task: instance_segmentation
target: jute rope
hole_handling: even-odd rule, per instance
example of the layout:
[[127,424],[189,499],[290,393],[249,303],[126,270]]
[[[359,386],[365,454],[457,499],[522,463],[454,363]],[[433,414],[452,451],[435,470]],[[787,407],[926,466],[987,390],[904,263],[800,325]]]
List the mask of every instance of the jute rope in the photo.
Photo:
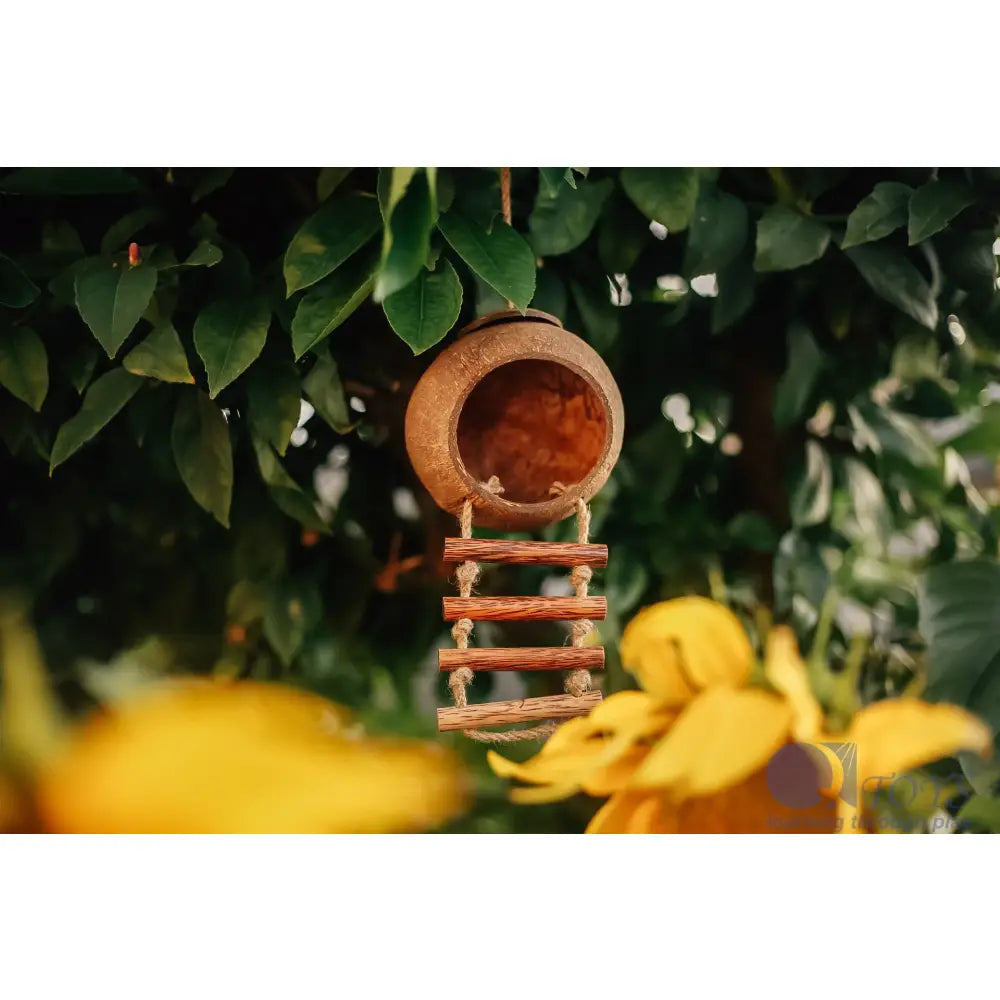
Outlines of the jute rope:
[[[501,202],[503,219],[508,226],[512,226],[511,187],[511,172],[509,167],[500,167],[500,174]],[[512,300],[507,300],[507,307],[510,311],[515,309],[515,305]]]
[[[545,740],[555,731],[557,723],[550,721],[522,729],[488,732],[477,730],[463,730],[463,734],[470,739],[483,743],[510,743],[529,740]],[[455,706],[462,709],[468,705],[467,689],[474,679],[474,672],[467,666],[451,672],[448,684]],[[467,561],[459,565],[455,573],[461,597],[469,598],[480,573],[478,563]],[[590,671],[579,668],[571,672],[566,679],[564,687],[568,694],[579,697],[592,688]],[[579,543],[587,544],[589,536],[590,510],[581,497],[577,502],[577,534]],[[451,633],[458,649],[467,649],[474,622],[467,618],[456,621]],[[578,596],[586,597],[592,572],[589,567],[582,566],[573,568],[570,579]],[[571,628],[572,644],[580,648],[594,626],[589,619],[574,621]],[[463,505],[460,521],[461,538],[472,538],[472,501],[468,498]],[[485,485],[486,490],[497,495],[504,491],[497,476],[493,476]],[[566,488],[557,482],[549,492],[560,493]]]

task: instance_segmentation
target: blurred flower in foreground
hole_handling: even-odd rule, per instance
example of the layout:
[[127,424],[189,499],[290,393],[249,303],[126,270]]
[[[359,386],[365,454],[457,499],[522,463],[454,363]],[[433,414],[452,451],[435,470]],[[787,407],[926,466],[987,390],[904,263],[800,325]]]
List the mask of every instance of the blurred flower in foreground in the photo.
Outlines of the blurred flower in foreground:
[[[991,733],[980,720],[958,707],[905,698],[882,701],[858,710],[843,733],[826,733],[824,715],[811,690],[808,675],[790,628],[772,628],[766,642],[762,683],[750,687],[755,659],[751,643],[735,615],[723,606],[698,596],[663,602],[641,611],[626,628],[621,643],[622,662],[645,690],[614,693],[588,715],[561,725],[538,754],[520,765],[491,752],[488,759],[495,773],[534,785],[513,790],[511,798],[524,803],[554,801],[580,792],[609,798],[587,827],[591,833],[746,832],[863,832],[868,826],[860,793],[872,779],[908,770],[964,750],[987,754],[992,746]],[[811,801],[797,789],[781,795],[769,766],[783,746],[800,748],[799,779],[804,761],[815,792]],[[829,742],[853,746],[855,773],[849,777],[825,748]]]
[[0,773],[0,829],[51,832],[206,833],[400,832],[433,828],[463,810],[464,776],[456,760],[437,744],[369,738],[353,725],[346,710],[317,696],[279,685],[234,681],[181,681],[130,697],[79,725],[63,727],[53,709],[36,641],[21,612],[9,603],[0,606],[0,661],[4,682],[0,716],[0,751],[9,771]]

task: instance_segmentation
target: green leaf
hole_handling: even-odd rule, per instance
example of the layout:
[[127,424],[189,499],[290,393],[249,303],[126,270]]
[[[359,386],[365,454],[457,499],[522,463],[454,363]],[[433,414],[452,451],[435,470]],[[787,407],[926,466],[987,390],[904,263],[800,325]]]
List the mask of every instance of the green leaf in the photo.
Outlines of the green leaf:
[[229,527],[229,515],[233,483],[233,459],[228,424],[221,410],[200,390],[192,388],[181,391],[171,428],[171,445],[176,465],[182,480],[195,501],[225,527]]
[[504,222],[497,222],[490,233],[454,211],[439,218],[438,227],[445,239],[471,269],[507,300],[511,301],[523,314],[535,293],[535,259],[530,246],[518,233]]
[[947,443],[963,455],[979,454],[992,458],[1000,457],[1000,405],[995,404],[982,407],[978,407],[973,411],[974,423],[966,430]]
[[382,259],[375,281],[373,297],[378,303],[411,283],[425,265],[430,249],[430,238],[436,219],[436,211],[427,171],[421,171],[410,179],[400,196],[397,192],[397,175],[401,169],[408,171],[412,168],[393,168],[393,185],[390,189],[388,208],[390,213],[384,232]]
[[745,245],[748,231],[748,211],[743,201],[739,198],[715,188],[703,186],[691,220],[684,261],[684,273],[690,277],[718,272],[735,259]]
[[848,406],[848,414],[861,446],[867,447],[875,454],[886,453],[896,455],[919,467],[930,468],[937,467],[941,460],[940,451],[932,439],[915,418],[877,405],[868,400]]
[[259,355],[265,343],[272,313],[264,297],[257,296],[248,298],[232,298],[216,301],[201,311],[194,323],[194,345],[206,368],[210,397],[215,398],[220,391],[246,370]]
[[538,272],[535,295],[530,303],[531,307],[559,318],[565,317],[567,306],[567,294],[566,287],[560,279],[551,269],[543,268]]
[[847,220],[846,234],[841,244],[842,249],[881,239],[907,223],[909,202],[913,189],[908,185],[896,182],[882,182],[875,185],[871,194],[862,200],[851,213]]
[[208,240],[203,239],[196,246],[185,260],[176,267],[212,267],[220,262],[224,255],[222,249]]
[[[919,627],[927,646],[926,676],[928,698],[953,702],[977,710],[978,697],[994,684],[1000,672],[1000,567],[994,561],[976,560],[938,565],[928,571],[918,589]],[[994,704],[988,720],[995,730],[1000,720],[1000,705]]]
[[756,248],[754,268],[759,272],[791,270],[818,260],[824,253],[830,241],[830,232],[827,226],[785,205],[775,205],[767,209],[757,225]]
[[353,427],[343,387],[335,361],[325,352],[320,354],[315,364],[302,383],[303,391],[314,407],[317,414],[335,431],[340,434],[347,434]]
[[804,470],[792,494],[790,502],[790,511],[792,523],[796,529],[822,523],[829,515],[831,506],[832,486],[832,474],[829,456],[824,448],[815,441],[809,439],[806,443],[806,461]]
[[614,183],[610,178],[598,182],[582,184],[575,190],[564,184],[555,196],[550,196],[543,190],[539,191],[529,222],[532,247],[537,255],[544,257],[554,256],[566,253],[581,245],[591,233],[600,215],[603,205],[611,193]]
[[380,228],[381,222],[377,201],[369,195],[354,193],[329,200],[303,224],[290,243],[284,256],[284,274],[288,296],[300,289],[310,286],[332,272],[364,245]]
[[138,186],[137,180],[122,169],[112,168],[72,168],[24,168],[13,171],[0,180],[0,191],[16,194],[67,195],[85,195],[118,193],[134,191]]
[[230,167],[214,167],[205,170],[194,189],[191,196],[191,203],[195,204],[221,188],[228,182],[236,170]]
[[655,242],[649,228],[649,223],[626,198],[616,198],[602,215],[598,227],[598,254],[601,264],[609,274],[628,273],[636,263],[644,248]]
[[62,355],[60,363],[77,394],[81,395],[90,382],[97,364],[99,353],[92,341],[84,341]]
[[973,203],[974,198],[970,188],[962,182],[951,180],[930,180],[912,194],[909,204],[908,241],[910,245],[916,244],[941,230],[958,214]]
[[22,326],[0,328],[0,384],[35,411],[39,411],[47,394],[49,381],[47,356],[43,342],[32,329]]
[[366,254],[359,256],[312,288],[299,302],[291,324],[291,334],[293,351],[297,360],[313,349],[349,318],[371,294],[378,257]]
[[752,511],[743,511],[733,517],[726,526],[726,533],[733,542],[752,551],[761,552],[773,552],[778,546],[778,536],[771,522],[762,514]]
[[306,527],[327,534],[331,533],[329,527],[318,514],[315,501],[309,497],[286,471],[269,443],[254,434],[252,440],[261,476],[277,506],[286,514]]
[[110,255],[122,249],[131,238],[152,223],[161,219],[161,212],[157,207],[147,206],[130,212],[121,218],[109,228],[102,239],[100,246],[101,255]]
[[116,368],[97,379],[86,391],[80,410],[59,428],[50,456],[50,473],[72,455],[112,420],[138,390],[143,383],[143,379],[121,368]]
[[283,456],[287,449],[290,437],[298,422],[301,406],[301,378],[297,368],[291,361],[279,364],[257,364],[247,376],[248,407],[250,423],[256,434]]
[[713,335],[719,333],[741,318],[753,304],[757,279],[749,253],[740,256],[717,273],[718,294],[712,304],[711,331]]
[[285,667],[289,667],[302,646],[308,632],[319,620],[322,614],[322,604],[315,585],[302,582],[286,581],[275,588],[268,601],[263,620],[263,632]]
[[158,276],[156,269],[144,263],[132,268],[122,261],[112,262],[106,259],[92,259],[76,270],[74,284],[76,306],[81,316],[109,357],[114,357],[145,311],[155,290]]
[[424,269],[410,285],[390,296],[383,303],[383,309],[392,328],[416,355],[421,353],[440,341],[457,322],[462,302],[462,286],[450,262],[442,260],[434,272]]
[[16,309],[24,308],[36,299],[39,293],[39,289],[16,263],[7,256],[0,254],[0,305]]
[[1000,833],[1000,798],[989,797],[978,795],[974,795],[964,804],[955,817],[957,824],[967,824],[990,833]]
[[152,332],[126,355],[122,362],[123,367],[134,374],[145,376],[168,382],[193,384],[195,380],[190,370],[184,347],[174,327],[169,321],[165,321],[154,328]]
[[846,477],[852,515],[859,529],[857,535],[859,541],[877,541],[879,549],[884,546],[892,529],[892,521],[885,494],[880,480],[866,465],[854,459],[846,459],[843,466]]
[[320,169],[317,176],[316,187],[317,201],[324,202],[342,182],[353,169],[349,167],[325,167]]
[[606,278],[602,278],[599,285],[570,282],[570,289],[581,318],[588,340],[599,354],[607,354],[613,347],[619,337],[621,326],[621,310],[610,301],[610,289]]
[[[569,168],[559,167],[539,167],[539,172],[541,185],[545,192],[547,197],[556,197],[562,185],[570,182],[572,174]],[[575,178],[569,186],[576,188]]]
[[774,423],[779,430],[789,427],[803,416],[818,376],[825,363],[825,357],[806,325],[796,321],[791,324],[788,331],[788,365],[776,387],[774,403]]
[[640,211],[650,220],[660,223],[671,232],[678,232],[687,228],[694,214],[699,191],[699,174],[696,168],[626,168],[621,171],[620,179],[625,192]]
[[85,253],[84,245],[76,229],[66,220],[46,221],[43,226],[42,237],[42,248],[45,253],[64,254],[70,257],[83,257]]
[[921,324],[932,330],[936,325],[938,317],[937,303],[927,282],[916,268],[902,253],[887,246],[873,245],[864,245],[849,249],[845,252],[867,283],[876,294]]

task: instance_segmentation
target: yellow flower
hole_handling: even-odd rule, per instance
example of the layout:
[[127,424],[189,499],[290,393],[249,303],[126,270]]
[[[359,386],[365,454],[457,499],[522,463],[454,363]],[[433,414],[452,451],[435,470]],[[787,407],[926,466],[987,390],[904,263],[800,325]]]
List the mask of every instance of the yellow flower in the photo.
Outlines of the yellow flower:
[[[41,683],[24,684],[25,677],[44,677],[29,630],[20,618],[6,614],[0,622],[5,720],[31,717],[45,721],[43,740],[32,730],[21,745],[11,746],[7,727],[2,746],[23,780],[15,785],[0,778],[0,819],[11,830],[31,823],[44,832],[210,833],[397,832],[434,828],[464,809],[464,775],[456,760],[439,745],[364,737],[344,709],[317,696],[278,685],[237,681],[192,681],[170,684],[125,700],[52,738],[49,712],[40,710]],[[17,816],[18,788],[29,790],[30,806]]]
[[988,727],[963,709],[906,698],[886,700],[859,710],[845,733],[828,733],[791,629],[778,626],[767,637],[763,667],[768,686],[748,687],[754,659],[751,644],[735,616],[722,606],[702,598],[681,598],[644,609],[627,627],[620,647],[625,668],[636,675],[645,690],[613,694],[588,716],[562,725],[536,756],[519,765],[490,752],[489,759],[496,774],[521,780],[533,787],[513,789],[512,799],[523,802],[552,801],[578,792],[610,797],[588,825],[588,832],[857,832],[866,829],[861,792],[874,777],[884,778],[964,750],[987,754],[993,743]]

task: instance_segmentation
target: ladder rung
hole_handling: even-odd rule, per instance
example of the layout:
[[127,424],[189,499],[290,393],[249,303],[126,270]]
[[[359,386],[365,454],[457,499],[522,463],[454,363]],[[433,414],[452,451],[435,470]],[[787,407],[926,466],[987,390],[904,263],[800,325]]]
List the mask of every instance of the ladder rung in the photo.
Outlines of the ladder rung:
[[524,722],[536,722],[551,719],[564,719],[586,714],[602,701],[601,691],[590,691],[580,696],[566,694],[472,705],[461,708],[454,707],[437,709],[438,729],[444,731],[481,728],[488,726]]
[[473,620],[559,620],[590,619],[603,620],[606,616],[606,598],[600,597],[486,597],[477,598],[443,597],[443,616],[445,621],[456,621],[462,618]]
[[608,547],[602,544],[558,543],[530,541],[512,541],[504,539],[479,539],[445,538],[443,562],[454,563],[467,561],[504,563],[526,565],[569,566],[583,565],[597,568],[606,567],[608,558]]
[[439,670],[446,671],[467,667],[479,671],[603,669],[605,661],[604,649],[600,647],[577,648],[571,647],[488,648],[442,649],[438,650]]

